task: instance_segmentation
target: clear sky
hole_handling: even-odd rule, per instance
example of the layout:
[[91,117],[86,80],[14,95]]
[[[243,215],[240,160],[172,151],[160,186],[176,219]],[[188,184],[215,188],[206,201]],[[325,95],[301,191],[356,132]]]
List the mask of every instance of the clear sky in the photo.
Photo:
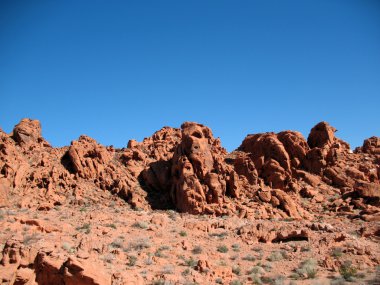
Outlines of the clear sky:
[[202,0],[102,1],[98,0],[26,1],[2,0],[0,7],[0,125],[7,133],[24,117],[39,119],[42,124],[44,137],[55,146],[67,145],[81,134],[90,135],[102,144],[123,147],[132,138],[140,141],[164,126],[179,127],[183,121],[194,121],[208,125],[229,151],[237,148],[247,134],[270,131],[300,130],[306,138],[313,125],[322,120],[328,121],[338,129],[337,136],[349,142],[354,147],[362,144],[363,139],[375,135],[380,136],[380,1],[376,0],[288,0],[212,1]]

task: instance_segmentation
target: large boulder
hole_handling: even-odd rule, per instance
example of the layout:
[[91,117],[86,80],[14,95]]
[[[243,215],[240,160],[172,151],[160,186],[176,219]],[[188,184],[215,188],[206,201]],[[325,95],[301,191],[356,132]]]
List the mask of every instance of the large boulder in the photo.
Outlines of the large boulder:
[[354,191],[359,197],[366,198],[375,198],[380,199],[380,184],[365,182],[361,181],[357,181],[354,186]]
[[220,141],[214,138],[210,129],[200,124],[187,122],[181,125],[182,133],[182,141],[177,147],[172,160],[172,169],[171,196],[177,209],[183,212],[198,214],[207,212],[212,213],[216,211],[215,209],[222,206],[226,195],[237,198],[240,190],[237,181],[237,175],[231,166],[224,162],[224,156],[226,152],[220,145]]
[[267,133],[248,135],[244,140],[238,150],[247,153],[255,167],[256,170],[259,177],[263,179],[266,184],[274,188],[283,189],[287,188],[293,178],[293,168],[297,168],[302,166],[309,148],[304,138],[299,132],[289,131],[285,131],[277,134],[273,133]]
[[316,147],[321,148],[327,147],[329,146],[334,142],[336,129],[328,124],[327,122],[320,122],[311,129],[307,142],[311,149],[312,148]]
[[21,120],[19,124],[17,124],[13,130],[12,138],[19,144],[22,145],[26,145],[32,143],[37,143],[40,141],[42,141],[41,128],[40,122],[37,120],[33,120],[25,118]]
[[362,147],[362,151],[366,153],[378,155],[380,155],[380,137],[373,136],[365,140]]

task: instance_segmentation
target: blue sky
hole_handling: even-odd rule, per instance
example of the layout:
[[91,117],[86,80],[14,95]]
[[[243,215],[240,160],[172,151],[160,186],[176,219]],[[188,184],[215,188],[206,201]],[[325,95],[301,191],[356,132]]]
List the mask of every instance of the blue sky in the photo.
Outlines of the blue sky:
[[164,126],[179,127],[183,121],[194,121],[208,125],[229,151],[237,148],[247,134],[270,131],[300,130],[306,138],[313,125],[322,120],[328,121],[339,130],[337,135],[355,147],[362,144],[363,139],[375,135],[380,136],[380,2],[376,0],[326,0],[196,1],[99,1],[14,1],[2,0],[0,4],[0,125],[7,133],[24,117],[39,119],[42,124],[44,137],[55,146],[67,145],[81,134],[90,135],[102,144],[123,147],[132,138],[140,141]]

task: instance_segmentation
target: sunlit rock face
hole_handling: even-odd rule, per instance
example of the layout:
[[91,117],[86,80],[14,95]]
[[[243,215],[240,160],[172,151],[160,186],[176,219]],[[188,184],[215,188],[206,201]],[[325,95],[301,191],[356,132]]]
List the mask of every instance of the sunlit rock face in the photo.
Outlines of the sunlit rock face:
[[235,197],[239,197],[239,187],[237,183],[237,175],[231,166],[226,164],[224,161],[225,150],[221,147],[219,139],[214,138],[209,128],[197,123],[186,122],[181,126],[182,132],[182,141],[178,146],[173,157],[172,172],[173,182],[172,180],[171,195],[174,203],[178,210],[195,214],[202,213],[214,213],[218,207],[222,206],[225,195]]
[[249,135],[246,137],[239,148],[239,150],[247,153],[257,172],[259,177],[263,179],[265,183],[273,188],[282,189],[286,189],[292,182],[295,177],[293,169],[301,167],[306,157],[309,148],[306,141],[300,133],[292,131],[285,131],[277,134],[271,132]]

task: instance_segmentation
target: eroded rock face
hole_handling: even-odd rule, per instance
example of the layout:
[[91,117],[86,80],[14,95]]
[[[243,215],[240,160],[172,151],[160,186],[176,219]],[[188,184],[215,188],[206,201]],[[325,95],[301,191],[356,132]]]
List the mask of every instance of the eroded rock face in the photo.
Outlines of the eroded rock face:
[[[152,209],[174,209],[191,214],[230,215],[230,222],[213,216],[215,223],[187,215],[177,215],[175,219],[193,219],[192,223],[182,221],[183,227],[191,231],[215,232],[216,236],[233,229],[247,245],[257,242],[274,243],[285,243],[291,241],[317,242],[318,250],[330,251],[333,244],[352,239],[339,233],[341,224],[337,223],[332,227],[325,224],[309,224],[305,221],[312,218],[339,215],[339,222],[345,214],[354,219],[361,218],[365,224],[361,232],[363,238],[378,239],[379,229],[373,230],[372,225],[380,220],[380,159],[378,154],[379,140],[376,136],[369,139],[353,153],[348,144],[335,137],[335,129],[323,121],[313,128],[307,142],[299,132],[289,131],[251,135],[247,136],[238,150],[228,154],[206,126],[189,122],[183,124],[180,129],[165,127],[140,142],[131,140],[126,148],[119,149],[103,146],[87,136],[82,136],[68,147],[58,148],[51,147],[41,136],[40,122],[26,119],[21,121],[10,135],[0,130],[0,207],[35,213],[55,213],[56,220],[50,222],[44,219],[17,217],[1,210],[0,215],[8,214],[6,219],[0,217],[0,221],[7,230],[3,236],[18,232],[19,237],[4,244],[0,267],[1,281],[11,284],[121,284],[132,281],[136,284],[145,284],[138,272],[110,272],[98,257],[108,252],[125,260],[121,265],[125,270],[126,254],[117,247],[110,249],[110,240],[98,246],[98,239],[115,238],[113,219],[128,213],[127,222],[118,225],[125,234],[134,234],[122,228],[131,224],[130,215],[134,211],[124,211],[127,203],[134,208],[147,210],[136,215],[135,220],[147,219],[150,231],[156,239],[163,232],[153,232],[162,226],[164,232],[172,222],[169,218],[150,217]],[[75,248],[75,256],[57,242],[51,250],[41,246],[45,239],[38,237],[34,246],[29,246],[23,228],[32,232],[38,231],[43,235],[56,238],[61,235],[74,240],[81,235],[87,235]],[[195,268],[214,281],[217,275],[228,280],[232,278],[231,266],[225,271],[207,263],[207,259],[202,257]],[[97,226],[91,226],[91,243],[87,233],[79,231],[83,225],[80,219],[76,235],[66,234],[74,231],[74,227],[63,220],[69,217],[75,217],[79,208],[83,219]],[[97,214],[95,208],[101,207],[110,211],[107,218]],[[184,250],[191,249],[184,239],[178,244]],[[297,222],[292,226],[280,227],[286,220]],[[373,256],[367,264],[380,264]],[[354,248],[352,252],[363,254],[363,248]],[[85,212],[89,204],[94,211]],[[61,207],[70,211],[56,212]],[[330,233],[321,239],[321,233]],[[324,266],[331,267],[326,260]],[[52,225],[58,221],[60,226]]]
[[181,211],[195,214],[204,213],[211,213],[215,212],[215,208],[221,207],[224,201],[224,197],[227,195],[235,198],[239,198],[239,186],[236,180],[237,176],[232,167],[228,165],[224,162],[223,157],[227,152],[221,147],[218,139],[214,139],[211,130],[203,125],[188,122],[181,125],[182,133],[182,141],[177,147],[173,157],[172,168],[172,177],[171,195],[175,205]]
[[312,128],[308,137],[308,144],[310,149],[306,155],[306,159],[304,163],[305,169],[311,172],[322,176],[325,169],[330,165],[335,164],[344,153],[348,153],[351,147],[345,142],[335,137],[336,129],[325,122],[321,122]]
[[353,190],[359,182],[378,186],[380,174],[379,157],[375,154],[378,147],[378,138],[372,137],[364,142],[363,147],[352,153],[348,144],[335,137],[335,129],[324,121],[313,127],[307,141],[303,137],[299,132],[291,131],[250,135],[246,137],[238,151],[228,154],[221,146],[219,139],[214,138],[210,129],[200,124],[188,122],[183,124],[180,129],[165,127],[140,142],[130,140],[127,148],[119,149],[103,146],[87,136],[82,136],[68,147],[60,148],[52,148],[41,136],[41,129],[39,121],[24,119],[15,128],[10,136],[0,130],[0,205],[9,204],[9,193],[16,188],[21,198],[18,205],[46,209],[50,209],[67,201],[80,204],[94,194],[94,189],[101,189],[117,195],[129,203],[132,207],[144,209],[173,209],[194,214],[205,213],[218,215],[235,214],[241,217],[258,216],[254,213],[260,212],[259,217],[288,216],[299,219],[307,217],[307,212],[302,210],[299,199],[302,195],[319,202],[323,202],[323,193],[310,187],[319,187],[327,184],[339,188],[342,193],[352,193],[352,203],[365,210],[365,204],[359,199],[366,199],[373,205],[377,204],[374,198],[368,199],[364,194],[370,190]]
[[238,150],[248,153],[251,160],[255,166],[259,177],[263,178],[264,182],[268,185],[274,188],[283,189],[287,188],[293,177],[292,168],[301,167],[304,161],[309,148],[305,140],[299,132],[286,131],[278,134],[273,133],[269,133],[250,135],[245,138]]
[[361,182],[357,181],[354,187],[354,190],[356,194],[358,194],[359,197],[366,198],[374,198],[379,200],[380,198],[380,184],[364,182]]
[[71,161],[74,172],[78,174],[80,178],[89,179],[99,177],[103,172],[105,167],[111,159],[111,155],[106,148],[100,145],[94,140],[86,136],[81,136],[77,141],[73,141],[68,151],[68,155]]
[[38,120],[34,120],[28,119],[26,117],[26,119],[22,119],[19,124],[16,125],[13,131],[13,137],[15,141],[19,144],[26,145],[32,143],[38,143],[38,142],[43,140],[41,134],[41,126],[39,121]]
[[2,281],[10,281],[6,284],[32,284],[47,285],[54,284],[61,285],[65,284],[80,285],[100,285],[111,284],[111,276],[103,271],[102,265],[93,260],[78,259],[73,257],[65,258],[59,255],[56,255],[50,250],[43,249],[39,251],[33,248],[22,245],[20,241],[14,240],[10,240],[5,245],[1,262],[0,274],[2,274]]
[[374,136],[365,140],[361,149],[363,152],[376,155],[380,155],[380,137],[376,137]]
[[336,129],[325,122],[320,122],[311,129],[309,136],[307,141],[310,148],[323,148],[331,146],[335,139],[335,135]]

